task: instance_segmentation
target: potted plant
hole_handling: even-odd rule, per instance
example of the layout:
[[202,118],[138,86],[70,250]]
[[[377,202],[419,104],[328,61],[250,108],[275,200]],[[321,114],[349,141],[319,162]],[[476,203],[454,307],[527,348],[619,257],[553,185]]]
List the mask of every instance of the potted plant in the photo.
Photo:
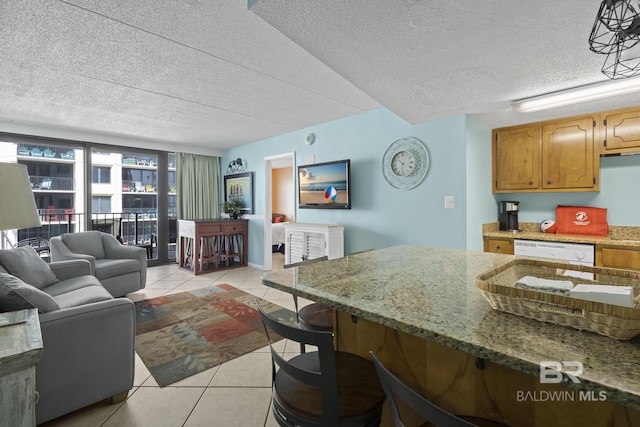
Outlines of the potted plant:
[[237,219],[242,215],[244,206],[243,202],[241,198],[231,198],[231,199],[223,203],[223,212],[229,214],[230,218]]

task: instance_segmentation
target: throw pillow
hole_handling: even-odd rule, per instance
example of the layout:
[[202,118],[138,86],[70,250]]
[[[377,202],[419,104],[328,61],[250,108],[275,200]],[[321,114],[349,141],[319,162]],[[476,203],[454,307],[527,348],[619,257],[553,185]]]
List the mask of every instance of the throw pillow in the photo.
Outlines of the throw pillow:
[[12,311],[31,308],[37,308],[39,312],[44,313],[61,309],[58,303],[49,295],[33,286],[25,283],[18,278],[9,274],[4,273],[0,273],[0,311]]
[[19,248],[0,250],[0,264],[12,275],[16,276],[24,282],[40,289],[55,283],[59,281],[48,265],[37,253],[32,247],[20,247]]

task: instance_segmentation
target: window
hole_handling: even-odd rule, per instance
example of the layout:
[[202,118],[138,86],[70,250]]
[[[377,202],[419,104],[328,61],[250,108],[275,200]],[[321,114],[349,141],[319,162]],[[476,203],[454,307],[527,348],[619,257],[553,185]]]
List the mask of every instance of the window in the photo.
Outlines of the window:
[[103,167],[94,166],[92,169],[92,183],[96,183],[107,184],[111,183],[110,171],[110,167]]
[[111,213],[111,196],[92,196],[92,213]]

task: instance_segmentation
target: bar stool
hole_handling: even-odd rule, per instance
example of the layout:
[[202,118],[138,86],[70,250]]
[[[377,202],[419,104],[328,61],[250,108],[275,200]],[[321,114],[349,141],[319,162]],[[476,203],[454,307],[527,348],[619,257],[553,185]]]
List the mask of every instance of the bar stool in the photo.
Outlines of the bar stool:
[[242,264],[244,263],[242,250],[242,246],[240,245],[239,236],[238,234],[227,234],[221,236],[221,240],[219,243],[220,252],[219,253],[221,260],[225,260],[227,266],[230,266],[234,259],[238,256],[239,263]]
[[378,360],[374,353],[370,352],[371,357],[379,378],[393,416],[394,424],[398,427],[404,426],[401,417],[396,400],[396,397],[405,403],[428,423],[427,425],[438,427],[509,427],[504,424],[491,420],[479,417],[471,416],[460,416],[449,413],[423,397],[405,384]]
[[[307,330],[318,331],[333,332],[334,316],[334,310],[324,304],[315,302],[299,309],[297,296],[293,295],[296,317],[300,327]],[[327,260],[327,256],[284,265],[285,269]],[[301,353],[305,353],[305,346],[301,343]]]
[[200,271],[204,270],[204,264],[214,263],[216,269],[219,267],[218,254],[218,250],[219,240],[218,236],[214,235],[215,236],[200,236],[200,251],[199,255]]
[[[373,364],[365,358],[354,354],[334,350],[333,334],[329,332],[319,332],[306,330],[290,324],[282,323],[266,314],[256,299],[256,304],[266,333],[272,358],[272,413],[279,425],[312,427],[333,426],[353,427],[376,426],[380,424],[385,395],[378,380]],[[281,353],[273,347],[273,336],[281,337],[302,344],[307,343],[317,347],[317,351],[312,351],[285,359]]]

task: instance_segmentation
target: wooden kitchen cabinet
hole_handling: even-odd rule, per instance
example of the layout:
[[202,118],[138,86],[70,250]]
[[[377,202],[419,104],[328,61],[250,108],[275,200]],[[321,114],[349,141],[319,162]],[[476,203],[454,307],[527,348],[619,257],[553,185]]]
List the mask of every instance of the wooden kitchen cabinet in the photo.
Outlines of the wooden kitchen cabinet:
[[631,248],[612,245],[596,245],[595,251],[596,259],[596,266],[603,267],[626,269],[640,270],[640,248]]
[[602,123],[604,127],[603,134],[603,140],[600,154],[605,155],[627,153],[640,152],[640,108],[630,108],[632,109],[619,110],[609,113],[602,113]]
[[507,191],[531,189],[537,189],[540,185],[540,148],[541,130],[540,126],[523,126],[496,131],[494,137],[493,162],[497,167],[493,168],[494,190],[503,190]]
[[506,239],[491,237],[484,237],[484,251],[489,252],[514,255],[514,239]]
[[591,115],[572,118],[497,129],[493,129],[492,142],[492,163],[493,193],[522,192],[558,192],[599,191],[599,148],[596,142],[596,116]]
[[543,125],[542,130],[542,188],[546,190],[568,190],[579,191],[583,189],[589,191],[599,190],[599,157],[594,137],[594,130],[596,123],[595,117],[589,116],[578,119],[555,122]]

